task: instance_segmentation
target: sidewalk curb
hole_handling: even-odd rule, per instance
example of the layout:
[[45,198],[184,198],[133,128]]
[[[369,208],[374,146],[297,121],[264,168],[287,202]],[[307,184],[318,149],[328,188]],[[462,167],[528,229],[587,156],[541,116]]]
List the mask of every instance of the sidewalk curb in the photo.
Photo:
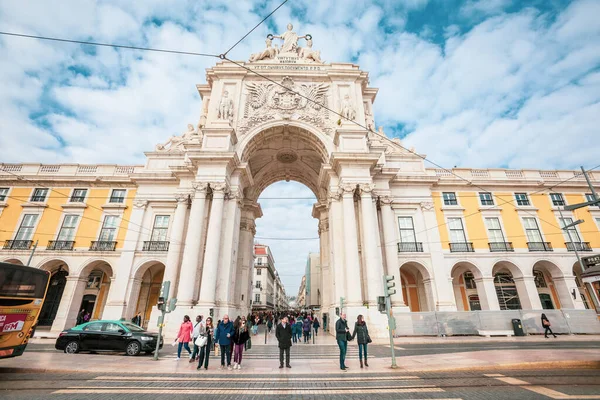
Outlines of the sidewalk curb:
[[[551,361],[511,363],[497,365],[450,368],[425,369],[415,368],[416,369],[399,367],[395,369],[387,367],[382,371],[375,371],[373,372],[419,373],[463,371],[487,371],[513,369],[527,370],[530,369],[554,369],[558,368],[573,369],[600,369],[600,360],[592,361],[582,361],[564,360],[562,361]],[[101,374],[110,374],[110,371],[83,371],[79,369],[52,369],[36,368],[0,367],[0,374],[15,373],[78,373]],[[178,374],[185,375],[194,374],[193,370],[183,372],[169,372],[169,374],[177,375]],[[128,372],[125,374],[142,374],[145,372],[137,371],[132,372]],[[339,375],[338,371],[325,374],[319,373],[322,375]],[[304,375],[309,373],[299,373],[297,374]],[[254,374],[248,374],[244,376],[251,376]],[[359,376],[362,374],[353,374]],[[219,373],[216,369],[214,372]],[[366,370],[365,373],[370,371]]]

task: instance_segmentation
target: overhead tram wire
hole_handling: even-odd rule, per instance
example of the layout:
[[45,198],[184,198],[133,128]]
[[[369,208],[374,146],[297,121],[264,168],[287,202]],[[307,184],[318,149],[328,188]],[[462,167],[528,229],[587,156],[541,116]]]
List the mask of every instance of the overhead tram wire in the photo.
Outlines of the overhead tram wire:
[[[386,140],[391,144],[400,148],[445,171],[474,187],[478,188],[487,193],[493,193],[488,190],[478,185],[474,184],[467,179],[460,176],[453,171],[444,167],[437,163],[419,154],[412,150],[406,148],[400,144],[395,142],[386,136],[372,130],[356,121],[347,118],[340,113],[296,91],[290,89],[278,82],[256,71],[249,68],[244,65],[225,57],[224,59],[264,79],[269,81],[282,88],[303,98],[312,103],[316,104],[338,116]],[[561,229],[556,225],[547,221],[543,221],[559,229]],[[534,215],[525,210],[520,209],[523,212],[533,216]],[[504,202],[503,204],[512,203],[510,202]],[[518,207],[513,205],[516,210]],[[495,197],[498,195],[491,194]]]
[[226,51],[223,54],[219,55],[219,58],[224,59],[226,59],[227,54],[247,37],[256,29],[270,17],[285,4],[289,1],[288,0],[284,0],[279,6],[274,9],[256,25],[239,40],[232,46]]
[[117,48],[131,50],[147,51],[163,53],[209,57],[219,58],[219,55],[205,53],[164,49],[144,47],[133,46],[96,42],[75,40],[37,35],[32,35],[10,32],[0,31],[0,35],[25,38],[59,42],[65,43],[86,45]]

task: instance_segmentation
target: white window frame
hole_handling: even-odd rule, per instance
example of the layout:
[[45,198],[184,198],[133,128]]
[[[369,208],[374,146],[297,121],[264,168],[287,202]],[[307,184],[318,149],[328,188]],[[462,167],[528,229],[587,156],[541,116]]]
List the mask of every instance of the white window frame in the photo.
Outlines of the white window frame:
[[[495,203],[493,193],[489,192],[479,192],[478,195],[479,202],[481,206],[495,206]],[[482,195],[489,195],[490,197],[490,199],[482,199]],[[491,204],[484,204],[484,201],[491,201]]]
[[[0,187],[0,198],[0,203],[6,202],[8,197],[9,197],[11,189],[10,187]],[[1,191],[6,190],[5,194],[1,192]]]
[[[531,200],[529,197],[528,193],[524,192],[515,192],[514,194],[514,198],[517,206],[524,207],[529,207],[532,205]],[[519,200],[520,201],[517,195],[525,195],[525,198],[527,202],[527,204],[519,204]]]
[[260,293],[255,293],[254,303],[261,303],[261,298]]
[[[119,229],[121,222],[121,215],[109,214],[108,213],[103,215],[102,219],[102,223],[101,223],[96,237],[97,237],[96,241],[117,241],[117,240]],[[117,219],[117,225],[116,223],[114,238],[111,240],[103,240],[101,237],[107,217],[113,217]]]
[[[167,214],[158,214],[154,215],[153,225],[150,238],[150,241],[164,242],[168,241],[169,228],[170,226],[171,220],[171,216]],[[166,216],[167,221],[166,226],[157,227],[157,221],[159,217],[161,218],[165,218]],[[158,241],[155,237],[155,232],[158,230],[164,231],[164,237],[161,239],[160,237]]]
[[[458,195],[457,197],[456,192],[442,192],[442,200],[443,206],[450,207],[455,207],[460,205],[458,199]],[[444,195],[446,194],[450,194],[454,195],[454,199],[448,199],[448,201],[453,201],[457,204],[446,204],[446,200],[447,200]]]
[[[73,188],[69,197],[69,203],[80,203],[85,202],[88,196],[89,190],[88,188]],[[83,200],[79,201],[75,201],[71,200],[73,199],[75,195],[75,191],[79,191],[77,190],[84,190],[85,192],[84,197],[83,195]]]
[[[594,200],[593,195],[592,193],[585,193],[584,196],[586,202]],[[596,205],[589,206],[592,207],[600,209],[600,204]]]
[[[416,232],[415,228],[414,219],[412,216],[397,216],[398,226],[399,239],[400,243],[417,243]],[[409,241],[403,241],[402,235],[402,231],[410,231],[408,230],[412,230],[412,241],[408,242]],[[411,223],[412,227],[411,229],[406,228],[402,228],[400,222],[401,219],[409,219]]]
[[[566,204],[565,196],[561,193],[549,193],[549,195],[550,201],[553,207],[564,207]],[[556,199],[552,196],[557,196],[558,198]],[[558,202],[559,204],[556,203]]]
[[527,242],[536,243],[536,242],[531,241],[528,235],[527,234],[528,230],[526,225],[525,222],[526,219],[532,219],[535,221],[538,233],[539,233],[541,239],[539,243],[545,243],[546,241],[543,234],[542,230],[540,229],[540,225],[538,220],[537,217],[534,217],[530,216],[528,217],[522,217],[522,225],[525,235]]
[[[126,203],[127,193],[128,192],[127,189],[119,188],[113,188],[110,193],[108,200],[108,203],[113,204],[124,204]],[[115,197],[113,195],[115,191],[124,191],[124,194],[122,198],[122,201],[113,201],[112,202],[113,198],[121,198],[119,197]]]
[[[50,191],[49,188],[34,188],[31,194],[30,198],[30,202],[40,203],[44,203],[47,201],[49,194]],[[45,190],[44,199],[40,201],[41,200],[34,200],[34,199],[36,196],[36,192],[41,190]]]
[[256,269],[257,273],[256,275],[262,275],[262,268],[258,268]]
[[[39,213],[24,213],[20,216],[19,221],[17,227],[14,234],[13,240],[32,240],[33,236],[34,236],[37,229],[38,224],[41,219],[41,214]],[[27,239],[19,239],[18,236],[25,218],[28,215],[35,215],[36,219],[32,227],[31,233],[31,237]]]
[[[78,228],[79,224],[81,220],[81,215],[76,213],[71,213],[67,214],[63,214],[61,223],[55,237],[56,237],[56,241],[74,241]],[[67,229],[72,229],[73,233],[72,238],[68,239],[61,239],[60,236],[62,231],[64,227],[65,222],[67,219],[67,217],[76,217],[77,219],[73,227]]]
[[[502,242],[507,243],[506,238],[502,224],[502,222],[500,218],[496,216],[492,216],[494,217],[485,217],[484,220],[484,225],[485,225],[489,241],[492,242]],[[495,231],[499,230],[501,235],[502,239],[501,241],[493,240],[490,234],[490,228],[488,225],[487,221],[493,219],[497,220],[498,224],[498,229],[492,229]]]
[[[468,243],[468,237],[463,219],[462,217],[459,217],[449,216],[446,221],[448,230],[449,238],[449,243]],[[461,224],[463,235],[464,241],[460,242],[454,241],[452,238],[452,233],[453,229],[451,229],[451,220],[459,220]]]
[[[569,234],[567,232],[564,228],[564,226],[568,225],[574,222],[574,218],[570,217],[559,218],[559,223],[562,233],[563,231],[563,236],[566,242],[572,242],[569,238]],[[568,229],[573,237],[573,243],[579,243],[584,242],[577,226],[574,226]]]

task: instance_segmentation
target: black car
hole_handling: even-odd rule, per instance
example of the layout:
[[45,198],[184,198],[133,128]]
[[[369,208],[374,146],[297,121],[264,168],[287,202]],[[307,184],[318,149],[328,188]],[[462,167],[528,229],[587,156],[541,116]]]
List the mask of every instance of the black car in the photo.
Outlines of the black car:
[[[82,324],[65,331],[61,332],[55,343],[55,348],[71,354],[86,350],[91,351],[124,351],[127,355],[135,356],[143,352],[150,354],[155,350],[158,336],[158,333],[151,333],[136,325],[126,321],[99,320]],[[163,342],[161,337],[159,348],[162,348]]]

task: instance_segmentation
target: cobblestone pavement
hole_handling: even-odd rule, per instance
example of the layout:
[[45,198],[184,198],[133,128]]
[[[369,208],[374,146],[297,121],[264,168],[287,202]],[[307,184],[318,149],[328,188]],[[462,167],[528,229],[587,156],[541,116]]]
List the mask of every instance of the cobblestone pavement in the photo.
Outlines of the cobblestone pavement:
[[7,400],[38,399],[64,400],[79,399],[157,399],[167,397],[171,400],[194,398],[235,399],[370,399],[512,399],[600,399],[600,376],[597,369],[545,369],[541,370],[502,370],[467,372],[437,372],[410,374],[396,373],[359,374],[345,373],[322,375],[293,375],[278,376],[272,374],[236,375],[236,371],[200,372],[196,374],[166,374],[88,373],[84,372],[66,374],[0,373],[0,397]]

